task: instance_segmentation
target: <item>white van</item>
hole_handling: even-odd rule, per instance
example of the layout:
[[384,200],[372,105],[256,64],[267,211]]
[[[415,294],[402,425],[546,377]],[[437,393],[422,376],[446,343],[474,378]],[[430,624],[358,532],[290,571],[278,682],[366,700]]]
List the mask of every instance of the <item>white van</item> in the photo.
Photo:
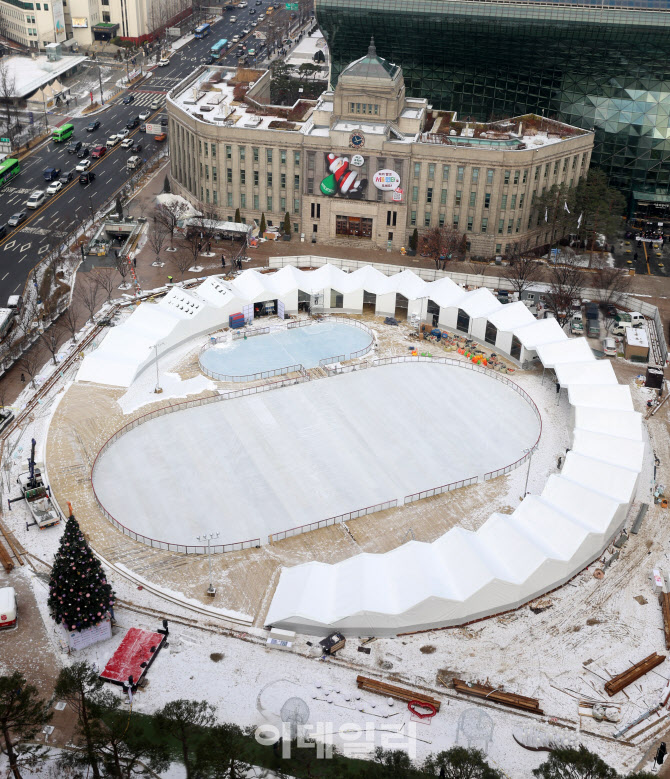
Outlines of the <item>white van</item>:
[[631,324],[634,327],[639,327],[644,326],[645,318],[641,313],[637,312],[630,312]]
[[13,629],[17,627],[17,607],[16,594],[13,587],[0,588],[0,629]]
[[603,351],[606,356],[613,357],[617,357],[617,347],[615,339],[610,337],[606,337],[603,341]]

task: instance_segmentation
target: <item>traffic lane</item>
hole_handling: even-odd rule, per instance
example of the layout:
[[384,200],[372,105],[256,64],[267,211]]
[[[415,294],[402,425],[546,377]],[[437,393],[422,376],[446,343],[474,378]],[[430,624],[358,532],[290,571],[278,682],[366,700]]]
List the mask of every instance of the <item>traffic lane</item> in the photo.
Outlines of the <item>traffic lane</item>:
[[[27,273],[40,257],[48,253],[54,244],[54,237],[63,238],[79,224],[89,218],[90,214],[113,195],[133,173],[126,170],[125,161],[130,154],[117,145],[91,168],[96,174],[96,179],[91,185],[81,186],[77,179],[69,184],[40,208],[30,215],[24,223],[0,242],[0,300],[22,288]],[[147,152],[153,152],[158,143],[150,136],[143,144],[143,157],[148,157]],[[116,153],[116,159],[110,159]],[[139,134],[143,139],[145,134]]]

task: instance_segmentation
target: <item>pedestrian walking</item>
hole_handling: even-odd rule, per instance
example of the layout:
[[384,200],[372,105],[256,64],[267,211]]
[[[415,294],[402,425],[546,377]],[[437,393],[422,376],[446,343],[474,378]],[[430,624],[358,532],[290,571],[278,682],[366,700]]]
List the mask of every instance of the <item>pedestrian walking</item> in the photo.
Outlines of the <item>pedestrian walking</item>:
[[223,253],[221,256],[221,262],[222,268],[225,268],[226,263],[225,262],[225,256]]
[[638,258],[638,254],[636,251],[634,254],[634,261],[637,262]]
[[26,381],[24,373],[21,373],[20,378],[21,383],[24,384],[25,384],[25,380]]
[[133,257],[133,267],[136,268],[137,261],[136,257]]
[[172,275],[168,275],[168,284],[172,284],[173,282],[173,277]]

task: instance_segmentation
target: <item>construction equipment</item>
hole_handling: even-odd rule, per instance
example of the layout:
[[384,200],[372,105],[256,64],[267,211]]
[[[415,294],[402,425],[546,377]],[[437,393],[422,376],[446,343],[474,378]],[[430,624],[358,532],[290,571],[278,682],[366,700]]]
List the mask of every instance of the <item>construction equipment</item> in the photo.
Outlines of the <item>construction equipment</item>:
[[35,459],[36,442],[34,437],[31,442],[31,454],[28,460],[28,471],[19,474],[17,481],[21,490],[21,496],[7,500],[11,511],[11,504],[20,500],[25,500],[33,519],[31,523],[26,522],[26,530],[35,525],[39,529],[44,529],[59,524],[61,520],[60,514],[52,502],[48,485],[44,485],[41,470],[36,464]]

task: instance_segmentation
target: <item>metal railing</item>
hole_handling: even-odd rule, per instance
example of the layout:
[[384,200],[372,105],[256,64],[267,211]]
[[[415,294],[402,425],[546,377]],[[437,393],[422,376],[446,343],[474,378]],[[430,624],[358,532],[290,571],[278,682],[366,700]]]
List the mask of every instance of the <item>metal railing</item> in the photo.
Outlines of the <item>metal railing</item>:
[[267,542],[271,543],[318,529],[329,526],[343,523],[349,520],[398,506],[396,499],[376,504],[325,519],[292,528],[287,530],[269,534]]
[[[273,332],[308,326],[329,321],[342,322],[362,330],[370,336],[370,340],[366,346],[348,355],[339,355],[325,358],[319,361],[319,367],[323,368],[328,365],[350,359],[356,359],[365,355],[372,349],[375,343],[375,332],[366,325],[355,320],[339,316],[322,316],[318,320],[308,319],[290,321],[285,324],[236,332],[232,333],[232,340],[236,341],[245,337],[268,334]],[[241,383],[255,381],[296,372],[306,375],[306,369],[301,363],[246,375],[224,374],[213,371],[204,365],[201,358],[203,353],[219,344],[228,340],[227,334],[215,337],[210,337],[210,340],[201,347],[198,358],[199,366],[202,373],[215,380],[220,381]]]
[[467,486],[478,483],[478,476],[468,478],[456,481],[448,484],[404,496],[403,505],[437,495]]
[[[91,488],[96,501],[102,512],[111,523],[124,534],[151,547],[189,554],[203,554],[208,550],[206,546],[187,545],[161,541],[129,529],[115,518],[104,506],[97,495],[94,484],[95,471],[100,457],[122,436],[143,424],[167,414],[232,399],[257,394],[308,381],[310,376],[302,376],[283,380],[268,384],[249,387],[238,390],[233,390],[216,395],[168,405],[142,415],[123,426],[109,437],[97,453],[91,471]],[[260,537],[244,541],[212,546],[209,550],[214,553],[220,553],[261,546]]]

